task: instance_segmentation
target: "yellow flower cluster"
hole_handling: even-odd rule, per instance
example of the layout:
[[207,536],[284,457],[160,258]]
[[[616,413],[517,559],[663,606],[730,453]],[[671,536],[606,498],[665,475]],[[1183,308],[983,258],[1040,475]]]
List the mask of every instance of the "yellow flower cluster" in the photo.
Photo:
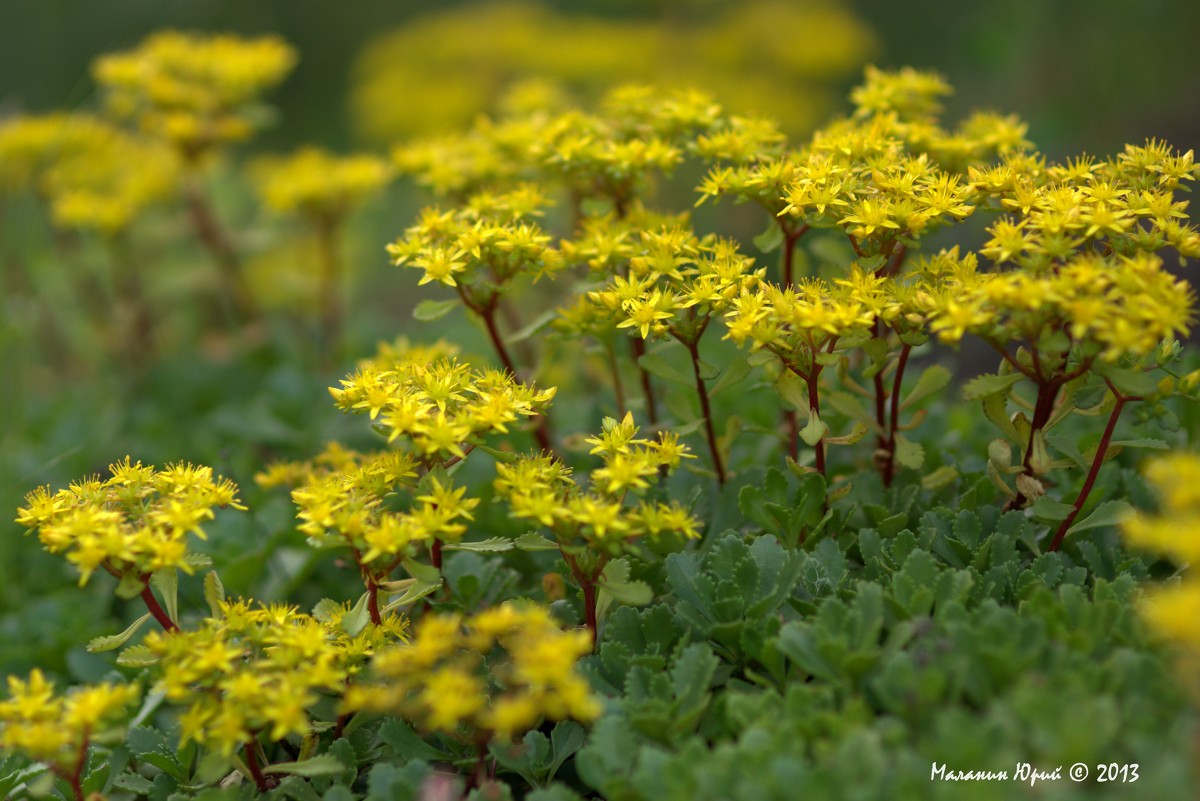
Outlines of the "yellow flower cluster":
[[[1200,456],[1188,453],[1177,453],[1154,460],[1146,469],[1146,477],[1159,491],[1162,507],[1156,515],[1141,513],[1126,521],[1123,526],[1126,542],[1163,554],[1184,565],[1194,565],[1200,562]],[[1196,576],[1193,569],[1186,570],[1182,581],[1174,586],[1158,588],[1148,594],[1142,605],[1143,615],[1149,624],[1168,638],[1180,644],[1195,655],[1200,655],[1200,580]]]
[[599,702],[591,695],[587,681],[573,670],[577,660],[592,651],[591,636],[585,631],[563,632],[545,608],[508,602],[465,619],[458,614],[425,616],[417,625],[411,642],[382,651],[371,663],[375,682],[356,682],[346,692],[346,708],[396,713],[425,731],[438,731],[479,741],[495,736],[509,740],[537,727],[542,719],[591,721],[601,713]]
[[367,413],[391,443],[402,437],[411,441],[419,459],[442,461],[453,457],[464,458],[467,449],[489,433],[507,433],[509,424],[538,415],[549,405],[556,392],[555,388],[541,390],[518,381],[510,375],[494,369],[477,370],[453,357],[426,363],[407,358],[389,359],[385,357],[363,364],[337,388],[329,389],[339,409],[353,413]]
[[1161,141],[1149,140],[1142,146],[1127,145],[1121,155],[1102,161],[1087,156],[1048,166],[1038,157],[1018,152],[990,168],[971,167],[970,182],[977,191],[993,199],[999,209],[1009,212],[988,229],[991,237],[979,252],[997,264],[1012,263],[1029,270],[1042,271],[1052,269],[1075,254],[1095,251],[1128,255],[1171,247],[1187,258],[1200,258],[1200,231],[1186,223],[1188,201],[1176,199],[1176,191],[1188,191],[1183,182],[1194,181],[1200,170],[1193,160],[1193,152],[1179,153]]
[[[272,741],[312,732],[310,711],[324,693],[341,694],[346,680],[347,643],[339,643],[329,626],[289,606],[275,605],[254,607],[243,601],[220,601],[219,616],[207,619],[197,630],[149,634],[143,644],[158,659],[159,687],[169,703],[187,708],[179,716],[181,742],[193,741],[228,754],[265,732]],[[402,624],[392,623],[394,632],[402,634]]]
[[641,232],[638,242],[627,248],[626,262],[602,289],[591,291],[587,295],[597,307],[596,315],[617,320],[616,328],[629,328],[644,338],[673,336],[684,342],[695,343],[715,312],[719,312],[735,297],[757,285],[765,270],[752,270],[754,260],[739,253],[735,242],[710,236],[699,239],[689,227],[674,226]]
[[833,347],[839,338],[865,333],[877,319],[891,322],[904,311],[896,283],[855,266],[848,278],[830,281],[820,278],[805,278],[786,288],[766,282],[733,298],[725,315],[729,338],[739,344],[749,341],[753,350],[765,349],[775,353],[786,363],[811,364],[823,350]]
[[497,297],[498,288],[522,274],[532,274],[535,278],[556,272],[562,264],[559,252],[550,245],[550,238],[533,220],[541,216],[549,201],[536,186],[525,184],[503,193],[481,192],[472,196],[461,206],[447,213],[434,208],[424,210],[418,223],[407,230],[405,236],[386,248],[396,266],[407,266],[424,271],[419,284],[436,282],[452,287],[463,284],[472,289],[465,297],[472,306],[485,307]]
[[53,222],[60,227],[95,230],[108,235],[124,231],[143,211],[174,193],[178,180],[178,164],[171,150],[129,134],[89,115],[56,115],[21,117],[0,125],[0,187],[14,189],[31,187],[48,201]]
[[698,522],[677,502],[643,501],[634,506],[625,506],[626,495],[631,491],[638,495],[659,479],[660,469],[675,470],[683,458],[694,458],[673,432],[659,432],[657,440],[640,438],[631,413],[621,421],[606,417],[601,434],[586,440],[603,460],[603,466],[591,472],[588,488],[581,487],[561,462],[549,456],[525,456],[511,463],[497,464],[496,493],[509,502],[513,518],[534,521],[551,529],[560,543],[571,544],[581,540],[604,551],[617,552],[627,541],[644,536],[657,537],[664,534],[676,534],[689,538],[698,538]]
[[306,147],[287,157],[265,157],[250,166],[263,203],[274,212],[285,214],[299,212],[311,217],[327,220],[338,220],[355,206],[381,190],[391,178],[391,167],[386,161],[370,155],[358,155],[339,157],[317,147]]
[[11,675],[7,681],[9,698],[0,701],[0,750],[19,752],[35,761],[46,763],[62,777],[78,779],[79,772],[86,759],[90,742],[110,742],[115,735],[119,737],[123,711],[138,699],[140,691],[136,684],[104,684],[76,687],[63,696],[55,694],[53,684],[47,680],[39,669],[34,669],[26,681]]
[[191,533],[204,539],[203,524],[213,518],[213,507],[245,508],[238,503],[236,485],[227,479],[215,477],[211,468],[179,462],[160,471],[127,458],[109,466],[110,478],[102,479],[98,476],[84,478],[55,493],[45,486],[28,493],[15,521],[31,530],[36,530],[43,545],[52,553],[66,553],[66,558],[80,570],[82,586],[97,568],[103,568],[115,576],[145,577],[157,571],[179,568],[189,573],[207,561],[204,556],[188,553],[187,535]]
[[195,159],[219,145],[244,139],[252,133],[260,116],[253,107],[261,93],[279,83],[296,63],[295,51],[275,35],[248,40],[232,35],[205,36],[165,30],[149,36],[134,50],[102,56],[93,63],[94,78],[106,90],[108,107],[116,117],[134,120],[143,132],[170,143],[188,159]]
[[[473,519],[472,512],[479,500],[465,497],[465,488],[454,488],[449,479],[430,475],[419,485],[416,480],[421,465],[409,453],[393,452],[353,457],[337,467],[313,470],[291,493],[298,508],[299,528],[315,547],[349,546],[354,550],[358,563],[365,567],[373,563],[387,573],[417,543],[429,544],[435,539],[452,542],[461,539],[466,530],[465,522]],[[418,492],[411,507],[405,511],[392,510],[385,500],[401,487]]]
[[[959,258],[956,252],[943,253],[923,264],[916,294],[919,305],[929,317],[931,330],[945,342],[957,342],[968,332],[1002,345],[1014,339],[1039,344],[1040,350],[1065,353],[1074,346],[1081,350],[1078,356],[1116,361],[1127,355],[1144,355],[1154,350],[1163,339],[1187,334],[1196,295],[1187,282],[1171,276],[1157,256],[1139,252],[1129,257],[1092,254],[1073,256],[1050,271],[980,272],[974,254]],[[1060,334],[1057,346],[1051,336]]]

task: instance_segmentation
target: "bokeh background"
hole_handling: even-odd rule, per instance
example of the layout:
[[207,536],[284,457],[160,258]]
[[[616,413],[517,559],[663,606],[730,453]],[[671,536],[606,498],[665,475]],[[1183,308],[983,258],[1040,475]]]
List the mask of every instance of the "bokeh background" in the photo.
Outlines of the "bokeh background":
[[[615,83],[641,80],[705,89],[730,108],[774,116],[796,137],[846,108],[844,99],[867,63],[938,70],[957,90],[947,104],[948,120],[979,107],[1017,114],[1029,122],[1029,136],[1049,158],[1109,153],[1153,135],[1186,150],[1200,143],[1200,97],[1191,78],[1200,72],[1200,3],[1195,0],[1012,0],[1002,3],[799,0],[586,0],[418,3],[389,0],[172,0],[37,0],[0,0],[0,118],[98,106],[88,64],[99,54],[133,47],[147,34],[163,28],[281,35],[300,52],[298,67],[267,100],[275,109],[273,124],[233,153],[234,160],[309,144],[386,154],[396,141],[460,129],[481,113],[504,113],[534,104],[589,102]],[[387,265],[383,250],[430,196],[403,179],[353,219],[346,247],[352,301],[345,363],[325,366],[312,358],[303,326],[281,324],[259,332],[252,347],[220,337],[177,335],[159,362],[134,380],[89,353],[87,332],[71,332],[67,284],[78,279],[63,264],[92,270],[100,257],[87,237],[53,234],[29,202],[7,202],[0,224],[0,575],[0,672],[19,671],[34,663],[85,680],[108,663],[65,646],[111,627],[122,612],[107,586],[77,591],[64,564],[44,555],[11,521],[23,494],[38,484],[60,485],[128,453],[153,464],[181,458],[210,464],[242,484],[253,514],[219,528],[213,543],[225,582],[234,592],[254,586],[261,597],[292,595],[308,577],[295,571],[288,498],[257,493],[252,476],[272,456],[307,457],[333,436],[353,445],[364,434],[335,412],[324,389],[378,340],[410,330],[414,279]],[[263,218],[245,189],[217,179],[220,212],[239,233],[262,289],[283,303],[304,303],[305,245],[287,249],[287,229]],[[190,285],[163,272],[150,278],[165,318],[185,314]],[[186,272],[188,258],[163,250],[161,263]],[[68,327],[50,331],[51,316]]]

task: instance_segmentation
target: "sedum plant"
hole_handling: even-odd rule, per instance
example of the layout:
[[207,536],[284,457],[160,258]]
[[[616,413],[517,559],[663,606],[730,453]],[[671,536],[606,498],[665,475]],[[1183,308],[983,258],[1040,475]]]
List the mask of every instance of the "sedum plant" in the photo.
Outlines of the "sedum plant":
[[[186,462],[159,470],[127,457],[100,476],[30,492],[16,519],[89,581],[113,577],[119,598],[140,598],[149,611],[121,633],[91,640],[104,680],[57,697],[41,669],[12,680],[0,710],[0,791],[13,796],[245,799],[526,798],[792,798],[798,786],[823,797],[942,797],[929,763],[999,754],[1020,764],[1117,766],[1124,787],[1152,757],[1162,767],[1141,786],[1157,798],[1194,796],[1187,770],[1196,724],[1145,625],[1189,645],[1192,577],[1138,599],[1138,587],[1175,568],[1124,548],[1112,529],[1122,523],[1128,542],[1188,561],[1194,458],[1169,456],[1146,473],[1162,491],[1162,513],[1130,511],[1155,500],[1127,453],[1187,444],[1200,377],[1181,339],[1192,325],[1194,294],[1167,266],[1200,250],[1182,194],[1198,173],[1191,156],[1153,140],[1110,158],[1050,162],[1034,149],[1021,120],[986,112],[944,122],[945,80],[932,73],[869,69],[845,116],[794,142],[770,119],[730,113],[705,93],[625,86],[591,109],[538,108],[394,151],[395,165],[439,196],[385,251],[426,293],[414,315],[432,325],[460,308],[483,329],[485,356],[468,356],[472,341],[386,344],[329,389],[338,410],[366,418],[377,445],[331,443],[313,458],[270,462],[256,478],[261,488],[291,486],[294,521],[274,525],[260,598],[228,599],[211,557],[193,551],[192,534],[228,555],[231,537],[214,508],[242,505],[236,484]],[[253,101],[290,68],[291,52],[278,42],[165,36],[97,67],[117,110],[172,147],[190,176],[254,126]],[[391,165],[306,152],[255,168],[265,203],[333,228],[391,173]],[[27,154],[0,173],[23,181],[42,170],[38,127],[5,129],[0,146]],[[999,365],[988,373],[950,351],[974,345]],[[992,214],[977,242],[960,222]],[[723,201],[750,207],[741,219]]]

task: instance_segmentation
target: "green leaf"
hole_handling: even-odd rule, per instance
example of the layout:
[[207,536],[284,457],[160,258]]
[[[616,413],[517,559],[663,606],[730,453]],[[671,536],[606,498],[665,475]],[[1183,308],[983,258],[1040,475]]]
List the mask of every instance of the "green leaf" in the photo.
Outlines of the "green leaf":
[[908,439],[902,435],[897,434],[895,456],[898,463],[903,466],[913,469],[919,469],[924,465],[925,455],[923,446]]
[[401,596],[387,603],[380,612],[386,613],[411,604],[431,594],[443,586],[443,582],[440,578],[437,582],[424,582],[418,579],[413,582]]
[[753,238],[753,244],[764,254],[768,254],[773,252],[781,247],[785,240],[782,228],[775,220],[772,220],[764,231]]
[[1123,394],[1129,396],[1144,396],[1154,394],[1157,388],[1157,383],[1151,374],[1142,371],[1123,368],[1101,362],[1097,362],[1093,369],[1108,380]]
[[740,382],[748,376],[751,370],[751,364],[747,359],[735,358],[728,362],[720,379],[710,390],[710,396],[714,396],[723,390]]
[[558,317],[558,309],[552,308],[539,315],[532,321],[507,337],[505,341],[510,344],[518,343],[526,340],[537,334],[549,326]]
[[127,573],[122,576],[118,585],[115,591],[118,596],[126,600],[138,597],[146,585],[136,573]]
[[1055,501],[1046,495],[1042,495],[1031,506],[1034,516],[1039,519],[1055,522],[1065,520],[1074,508],[1070,505]]
[[431,322],[439,319],[447,314],[459,304],[458,299],[451,299],[440,301],[427,299],[419,302],[413,310],[413,318],[422,322]]
[[95,637],[87,643],[86,650],[90,653],[96,653],[114,650],[123,646],[153,615],[149,613],[145,613],[122,632],[116,635]]
[[913,386],[902,401],[901,408],[907,408],[911,405],[925,398],[938,392],[950,383],[952,377],[950,371],[941,365],[932,365],[922,372]]
[[1001,374],[987,374],[976,377],[967,382],[963,389],[963,395],[966,400],[975,400],[1005,393],[1014,385],[1023,379],[1024,375],[1020,373]]
[[342,618],[341,625],[344,632],[352,638],[361,632],[370,621],[369,600],[369,593],[364,593],[355,604]]
[[784,402],[796,410],[804,410],[808,408],[808,404],[805,386],[802,380],[791,371],[784,369],[775,381],[776,388]]
[[610,561],[606,566],[598,584],[602,591],[608,594],[612,599],[631,606],[643,606],[649,603],[653,598],[653,592],[649,585],[642,581],[630,580],[630,565],[628,559],[621,558]]
[[306,777],[312,777],[339,773],[352,766],[346,766],[337,757],[327,754],[312,757],[300,762],[291,762],[277,763],[263,768],[263,773],[276,774],[285,774]]
[[222,616],[221,604],[225,599],[225,593],[223,585],[218,575],[214,570],[205,575],[204,584],[204,597],[210,609],[214,619],[220,619]]
[[482,541],[450,543],[443,545],[443,550],[454,551],[465,551],[483,553],[503,552],[511,550],[516,546],[514,540],[506,537],[493,537]]
[[1170,447],[1167,442],[1159,439],[1149,438],[1137,438],[1139,439],[1111,441],[1110,446],[1118,446],[1126,448],[1135,448],[1157,450],[1168,450]]
[[119,666],[136,668],[147,667],[155,664],[159,661],[159,657],[146,646],[141,644],[126,647],[118,656],[116,662]]
[[514,540],[515,547],[519,550],[533,552],[540,551],[551,551],[558,550],[558,545],[552,541],[535,531],[529,531]]
[[178,624],[178,574],[175,568],[156,571],[151,578],[151,585],[158,590],[162,597],[164,610],[171,621]]
[[799,432],[802,440],[811,447],[815,447],[827,433],[828,428],[823,422],[815,410],[810,412],[807,424]]
[[1069,534],[1090,529],[1116,525],[1126,520],[1135,513],[1131,504],[1122,500],[1111,500],[1100,504],[1085,518],[1071,526],[1067,533]]
[[645,353],[637,359],[639,366],[648,373],[659,378],[689,387],[694,387],[694,378],[672,366],[660,353]]
[[984,397],[982,405],[985,416],[1007,437],[1012,441],[1024,445],[1014,424],[1007,414],[1007,399],[1005,395],[997,393]]
[[863,404],[859,397],[850,393],[841,391],[822,394],[822,401],[835,411],[853,420],[865,423],[873,427],[877,427],[877,422],[872,414]]
[[959,477],[959,471],[953,466],[941,466],[921,478],[921,482],[922,488],[928,491],[935,491],[949,485]]
[[438,568],[420,563],[407,557],[402,560],[401,564],[410,575],[418,580],[418,582],[426,584],[433,584],[441,581],[441,574]]

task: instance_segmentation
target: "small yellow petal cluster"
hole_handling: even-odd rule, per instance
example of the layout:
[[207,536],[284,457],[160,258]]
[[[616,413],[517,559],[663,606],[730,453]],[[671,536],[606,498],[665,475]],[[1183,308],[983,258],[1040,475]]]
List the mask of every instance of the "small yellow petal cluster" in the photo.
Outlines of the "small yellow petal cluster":
[[35,761],[46,763],[63,777],[73,775],[85,759],[89,743],[111,741],[120,731],[123,713],[140,695],[139,685],[104,683],[73,688],[65,695],[56,695],[53,686],[39,669],[34,669],[26,680],[13,676],[8,676],[8,698],[0,701],[0,750],[21,753]]
[[694,458],[674,433],[660,432],[656,440],[640,438],[631,413],[620,421],[606,417],[601,434],[586,440],[603,460],[603,466],[591,472],[588,488],[581,487],[561,461],[544,455],[523,457],[513,462],[497,464],[496,494],[508,500],[513,518],[534,521],[552,530],[560,543],[583,541],[602,550],[619,551],[623,544],[638,537],[674,534],[689,538],[698,537],[698,522],[680,504],[645,501],[629,506],[624,503],[629,492],[639,495],[660,479],[660,469],[675,470],[683,458]]
[[734,298],[725,314],[728,337],[739,344],[750,342],[752,349],[769,349],[786,361],[811,360],[829,343],[841,337],[864,332],[879,318],[892,319],[899,311],[899,305],[891,291],[893,282],[875,278],[871,273],[855,269],[848,280],[833,281],[817,278],[804,278],[786,289],[766,281]]
[[[1184,565],[1195,565],[1200,559],[1200,456],[1192,453],[1176,453],[1152,461],[1146,468],[1146,476],[1159,493],[1162,509],[1156,514],[1140,513],[1124,522],[1123,532],[1129,544],[1163,554]],[[1185,571],[1182,581],[1177,584],[1150,591],[1141,604],[1142,615],[1152,627],[1169,639],[1181,645],[1194,656],[1200,656],[1200,581],[1192,568]]]
[[257,125],[254,105],[263,92],[279,83],[296,63],[296,52],[276,35],[247,39],[232,35],[204,35],[165,30],[146,37],[134,50],[102,56],[93,63],[93,76],[106,92],[108,108],[116,117],[133,120],[145,133],[172,144],[183,155],[191,160],[220,145],[246,139]]
[[[1100,358],[1114,362],[1127,355],[1144,355],[1154,350],[1163,339],[1185,335],[1192,321],[1195,295],[1188,283],[1169,274],[1158,256],[1139,252],[1130,257],[1093,254],[1074,256],[1051,271],[981,272],[973,253],[963,258],[945,253],[925,263],[917,289],[918,303],[930,320],[930,329],[945,342],[958,342],[967,332],[1001,344],[1014,340],[1037,342],[1058,331],[1070,335],[1060,350],[1079,342],[1079,348],[1098,350]],[[1083,353],[1083,358],[1095,357],[1096,352]]]
[[542,720],[592,721],[602,712],[585,679],[573,670],[577,661],[592,650],[591,636],[585,631],[563,631],[544,607],[509,602],[466,618],[456,614],[428,615],[417,624],[411,642],[388,649],[376,656],[372,663],[373,682],[357,682],[346,692],[346,707],[351,710],[365,709],[397,714],[424,730],[471,737],[476,741],[494,736],[508,741],[538,726]]
[[214,518],[213,508],[229,506],[244,510],[237,500],[237,486],[227,479],[214,476],[211,468],[180,462],[159,470],[127,458],[109,466],[110,478],[86,477],[55,493],[45,486],[28,493],[15,521],[30,530],[36,530],[43,545],[52,553],[61,553],[81,571],[80,585],[84,585],[95,570],[101,567],[116,576],[146,576],[160,570],[179,568],[190,573],[202,561],[188,551],[187,534],[204,538],[203,523]]
[[700,238],[688,227],[670,226],[641,232],[638,242],[629,249],[628,262],[613,275],[602,289],[590,291],[587,296],[597,307],[596,314],[617,320],[616,328],[627,328],[642,338],[672,336],[686,343],[697,341],[713,314],[722,309],[735,297],[756,285],[765,271],[752,269],[754,260],[739,253],[735,242],[711,236]]
[[1170,247],[1186,258],[1200,258],[1200,231],[1186,222],[1188,201],[1177,199],[1176,193],[1189,191],[1184,182],[1193,182],[1200,171],[1191,151],[1180,153],[1159,140],[1148,140],[1143,146],[1127,145],[1122,153],[1102,161],[1085,156],[1048,166],[1039,159],[1016,153],[989,168],[973,167],[969,170],[971,185],[980,193],[989,197],[1000,210],[1008,212],[989,228],[990,239],[979,252],[998,264],[1011,263],[1036,272],[1051,269],[1076,253],[1095,251],[1128,255]]
[[507,433],[509,425],[540,414],[550,403],[556,392],[555,388],[543,390],[521,383],[506,373],[493,369],[477,370],[453,357],[430,362],[419,362],[407,357],[396,359],[383,357],[363,364],[338,387],[329,389],[338,407],[347,412],[368,414],[391,443],[401,438],[410,441],[420,458],[442,460],[465,455],[465,448],[489,433]]
[[522,184],[510,191],[499,193],[483,192],[473,195],[462,205],[446,213],[432,207],[423,211],[417,224],[407,230],[405,236],[386,247],[396,266],[406,266],[424,271],[419,284],[435,282],[454,287],[462,283],[476,290],[466,298],[471,305],[483,308],[494,301],[496,289],[520,275],[543,276],[557,272],[562,262],[559,252],[550,243],[551,238],[533,220],[542,215],[550,200],[533,184]]
[[179,169],[176,157],[169,149],[137,137],[89,115],[54,115],[39,117],[21,117],[0,126],[0,187],[12,188],[31,187],[49,203],[52,220],[57,226],[115,234],[127,229],[131,222],[153,205],[170,197],[177,187]]
[[357,205],[381,190],[391,178],[391,167],[385,160],[369,155],[355,155],[339,157],[317,147],[305,147],[287,157],[264,157],[252,164],[250,168],[263,203],[273,211],[283,214],[298,212],[314,218],[337,221]]
[[228,755],[262,732],[275,742],[291,735],[305,735],[311,731],[310,711],[324,693],[341,694],[346,680],[346,653],[329,626],[286,605],[253,606],[243,601],[221,601],[220,616],[207,619],[198,629],[148,635],[143,644],[158,659],[159,687],[169,703],[186,708],[179,716],[181,742],[192,740]]

